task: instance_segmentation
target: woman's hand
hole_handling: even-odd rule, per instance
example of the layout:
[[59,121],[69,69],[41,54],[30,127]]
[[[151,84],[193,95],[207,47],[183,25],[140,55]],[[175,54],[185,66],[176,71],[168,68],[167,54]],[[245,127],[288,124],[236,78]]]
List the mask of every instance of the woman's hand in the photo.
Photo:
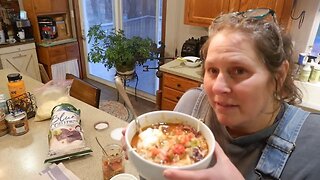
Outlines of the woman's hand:
[[237,168],[235,167],[226,155],[218,143],[216,143],[214,154],[216,158],[216,163],[213,167],[206,169],[194,171],[180,170],[170,169],[166,169],[163,174],[166,179],[171,180],[179,180],[183,179],[186,180],[201,179],[205,179],[210,180],[208,179],[217,180],[228,180],[226,179],[235,180],[239,180],[239,179],[243,180],[244,178]]
[[123,135],[121,139],[122,147],[122,148],[125,153],[125,159],[128,160],[127,149],[127,147],[125,141],[125,136],[126,128],[123,128],[122,131],[122,135]]

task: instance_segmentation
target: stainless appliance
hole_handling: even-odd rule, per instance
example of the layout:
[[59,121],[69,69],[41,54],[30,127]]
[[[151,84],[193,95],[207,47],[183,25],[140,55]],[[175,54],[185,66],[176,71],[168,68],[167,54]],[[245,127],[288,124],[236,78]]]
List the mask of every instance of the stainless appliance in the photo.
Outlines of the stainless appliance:
[[182,47],[181,54],[182,57],[189,56],[193,56],[200,57],[200,51],[202,46],[206,41],[208,38],[208,36],[203,36],[197,39],[196,39],[193,37],[186,40]]
[[[31,24],[29,20],[27,19],[20,19],[15,21],[14,29],[15,35],[15,39],[16,39],[21,42],[23,42],[27,40],[33,40],[34,38]],[[19,34],[21,34],[22,31],[24,34],[24,39],[21,35],[19,37]]]

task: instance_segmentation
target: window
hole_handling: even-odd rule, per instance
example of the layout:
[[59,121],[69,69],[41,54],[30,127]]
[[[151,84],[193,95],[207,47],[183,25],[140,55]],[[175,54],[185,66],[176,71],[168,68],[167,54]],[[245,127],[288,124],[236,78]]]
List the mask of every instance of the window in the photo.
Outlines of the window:
[[[162,5],[162,0],[156,0],[152,1],[148,0],[121,0],[123,1],[115,0],[84,0],[82,3],[84,19],[84,31],[86,35],[89,27],[95,24],[101,24],[106,31],[111,31],[113,28],[118,29],[123,29],[127,37],[138,36],[145,38],[150,38],[156,42],[161,40]],[[132,88],[128,90],[133,93],[133,90],[139,90],[139,95],[148,99],[155,100],[155,97],[159,84],[155,69],[151,69],[150,71],[144,72],[142,66],[137,66],[136,70],[138,78],[127,83],[127,85]],[[103,64],[87,63],[88,77],[108,85],[114,86],[114,81],[115,69],[113,68],[107,71]],[[157,61],[148,61],[147,64],[151,67],[157,67]],[[90,52],[90,45],[88,42],[84,42],[86,51]]]
[[319,25],[316,36],[314,42],[313,47],[312,54],[317,55],[320,53],[320,23]]

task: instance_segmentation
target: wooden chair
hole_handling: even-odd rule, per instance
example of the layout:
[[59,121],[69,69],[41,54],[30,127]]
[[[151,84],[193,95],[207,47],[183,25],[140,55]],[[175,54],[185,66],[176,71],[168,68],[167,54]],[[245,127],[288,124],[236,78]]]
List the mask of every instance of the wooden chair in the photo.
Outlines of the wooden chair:
[[44,84],[50,81],[50,79],[42,63],[41,65],[39,62],[39,67],[41,78],[41,79]]
[[73,82],[71,86],[70,92],[70,96],[82,101],[97,108],[99,108],[99,103],[100,99],[101,89],[90,84],[91,83],[86,82],[72,74],[67,73],[66,75],[66,79],[73,79]]

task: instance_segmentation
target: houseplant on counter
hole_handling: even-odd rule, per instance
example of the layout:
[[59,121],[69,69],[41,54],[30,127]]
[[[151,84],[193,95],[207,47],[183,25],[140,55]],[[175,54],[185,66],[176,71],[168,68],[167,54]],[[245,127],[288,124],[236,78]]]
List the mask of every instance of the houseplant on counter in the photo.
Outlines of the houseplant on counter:
[[156,55],[153,50],[157,48],[157,46],[152,40],[148,38],[144,39],[140,37],[135,36],[131,38],[126,37],[123,30],[114,30],[108,34],[102,29],[101,25],[94,25],[88,30],[89,43],[92,42],[92,48],[88,54],[88,58],[89,62],[98,63],[102,63],[108,70],[114,67],[119,75],[129,75],[135,72],[135,65],[141,65],[145,63],[149,59],[153,59]]

